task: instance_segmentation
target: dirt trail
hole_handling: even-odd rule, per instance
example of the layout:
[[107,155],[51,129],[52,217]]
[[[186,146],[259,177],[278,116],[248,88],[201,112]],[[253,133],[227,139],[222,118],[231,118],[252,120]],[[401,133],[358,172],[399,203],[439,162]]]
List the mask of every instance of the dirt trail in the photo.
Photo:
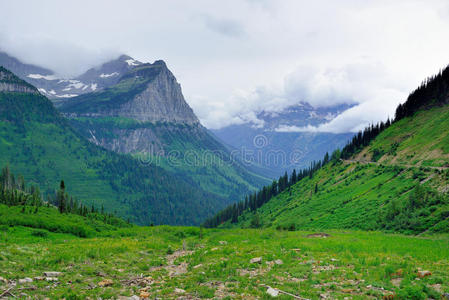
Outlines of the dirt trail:
[[[357,163],[364,164],[381,165],[381,163],[377,162],[367,161],[363,161],[346,159],[342,159],[340,160],[346,163]],[[412,165],[404,164],[389,164],[389,165],[402,167],[411,168],[420,168],[421,166]],[[426,168],[427,168],[439,170],[441,171],[449,169],[449,167],[443,166],[444,167],[425,166],[423,167]]]

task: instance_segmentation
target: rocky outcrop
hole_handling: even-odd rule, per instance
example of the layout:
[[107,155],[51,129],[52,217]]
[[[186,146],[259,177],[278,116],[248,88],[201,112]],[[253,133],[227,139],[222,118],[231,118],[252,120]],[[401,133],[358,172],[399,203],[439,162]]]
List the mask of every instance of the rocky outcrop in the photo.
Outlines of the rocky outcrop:
[[19,84],[15,84],[11,83],[0,82],[0,92],[14,92],[27,93],[31,93],[38,94],[38,92],[33,88]]
[[0,92],[10,92],[31,93],[38,94],[38,91],[32,86],[16,77],[15,75],[6,69],[2,67],[0,67]]

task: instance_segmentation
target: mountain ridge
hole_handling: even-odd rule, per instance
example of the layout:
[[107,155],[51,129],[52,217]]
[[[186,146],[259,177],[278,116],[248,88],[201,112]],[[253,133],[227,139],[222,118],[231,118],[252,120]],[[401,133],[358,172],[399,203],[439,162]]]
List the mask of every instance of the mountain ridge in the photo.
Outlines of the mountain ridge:
[[[128,155],[117,154],[106,150],[89,142],[77,131],[70,126],[68,121],[55,109],[51,101],[39,93],[6,92],[2,91],[0,97],[0,165],[9,165],[14,173],[19,174],[39,185],[44,194],[52,194],[62,178],[66,183],[67,191],[86,205],[93,203],[98,207],[103,206],[108,211],[117,211],[118,215],[139,224],[198,224],[209,215],[230,201],[225,198],[209,192],[189,178],[181,176],[153,164],[146,164]],[[16,81],[28,86],[28,84],[16,77],[12,77]]]

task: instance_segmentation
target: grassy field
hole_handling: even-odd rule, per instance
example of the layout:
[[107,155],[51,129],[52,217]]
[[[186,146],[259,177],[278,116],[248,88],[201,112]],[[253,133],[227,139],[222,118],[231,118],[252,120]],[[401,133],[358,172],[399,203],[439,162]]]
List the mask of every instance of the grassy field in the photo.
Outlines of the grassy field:
[[[207,298],[228,299],[270,299],[266,286],[308,299],[332,298],[366,299],[394,295],[399,299],[438,299],[443,294],[449,292],[449,235],[417,237],[358,231],[326,231],[327,237],[309,236],[312,232],[297,231],[293,232],[264,229],[204,229],[189,227],[133,227],[102,231],[94,238],[79,238],[70,234],[47,232],[36,234],[36,229],[21,226],[9,227],[3,225],[0,230],[0,295],[7,290],[17,297],[36,296],[71,299],[99,298],[108,299],[136,295],[145,298],[156,298],[169,299],[181,297],[185,299]],[[43,273],[49,271],[59,271],[61,275],[47,281]],[[419,279],[418,271],[428,271],[432,274]],[[292,297],[281,293],[278,299],[292,299]],[[250,263],[251,259],[259,257],[262,262]],[[29,277],[33,282],[18,283]]]

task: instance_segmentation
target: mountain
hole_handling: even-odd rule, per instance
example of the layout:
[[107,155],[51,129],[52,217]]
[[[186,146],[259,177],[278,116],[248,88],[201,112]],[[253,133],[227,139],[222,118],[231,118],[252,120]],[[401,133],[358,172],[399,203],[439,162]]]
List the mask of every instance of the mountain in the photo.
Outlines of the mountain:
[[312,229],[347,228],[369,230],[382,230],[418,234],[426,232],[449,232],[449,134],[449,67],[443,72],[429,79],[409,96],[406,102],[397,108],[395,120],[371,126],[358,134],[340,151],[336,151],[308,169],[282,177],[278,181],[249,197],[246,201],[229,207],[207,222],[208,226],[231,226],[254,227],[262,226],[293,230],[298,229]]
[[218,138],[250,163],[260,166],[262,173],[271,178],[277,177],[287,171],[291,172],[294,168],[298,169],[308,166],[312,161],[320,159],[327,152],[331,152],[345,145],[352,135],[351,133],[336,134],[332,133],[303,132],[289,131],[289,128],[316,126],[331,120],[351,106],[346,104],[320,108],[314,108],[310,104],[303,102],[288,107],[280,111],[263,111],[257,114],[258,123],[251,122],[237,125],[232,125],[212,131]]
[[126,55],[121,56],[100,66],[88,70],[79,76],[74,78],[61,78],[52,71],[38,66],[23,63],[17,59],[4,52],[0,52],[0,65],[13,72],[20,78],[29,83],[37,87],[40,92],[56,103],[62,99],[68,99],[83,94],[94,91],[99,90],[117,83],[120,77],[125,73],[134,67],[143,64]]
[[251,172],[236,158],[232,157],[230,151],[212,136],[200,123],[193,111],[184,99],[179,83],[163,61],[157,61],[152,64],[148,63],[137,66],[123,75],[116,84],[99,91],[79,96],[62,102],[59,109],[69,120],[73,127],[93,143],[115,152],[130,154],[138,158],[144,163],[153,163],[181,176],[190,178],[205,189],[233,201],[240,199],[244,194],[266,183],[266,179]]
[[229,199],[207,191],[199,184],[188,177],[176,174],[150,163],[146,164],[128,155],[123,155],[108,151],[91,143],[72,128],[68,122],[54,107],[52,103],[34,87],[0,66],[0,166],[9,165],[14,173],[23,175],[26,180],[38,185],[46,195],[54,195],[60,180],[65,180],[68,192],[86,205],[103,206],[107,211],[112,212],[139,224],[198,224],[208,216],[231,202]]

